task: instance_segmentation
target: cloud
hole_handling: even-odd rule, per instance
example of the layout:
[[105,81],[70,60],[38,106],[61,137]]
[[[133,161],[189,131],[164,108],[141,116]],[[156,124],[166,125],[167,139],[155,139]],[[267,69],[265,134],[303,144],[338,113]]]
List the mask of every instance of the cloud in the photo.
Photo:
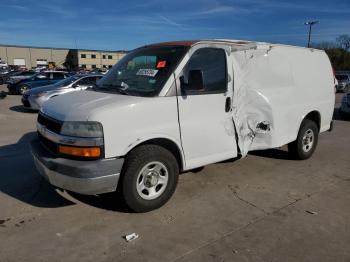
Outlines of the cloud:
[[39,7],[43,9],[44,12],[47,12],[55,14],[64,19],[70,19],[75,17],[76,15],[71,9],[67,8],[65,8],[61,5],[56,4],[47,2],[45,3],[39,4]]
[[303,2],[290,1],[286,1],[264,0],[265,1],[257,0],[236,0],[238,5],[248,5],[252,7],[261,13],[280,11],[289,11],[287,12],[296,11],[305,12],[309,13],[338,14],[350,14],[350,9],[348,5],[344,6],[337,4],[333,2],[328,2],[331,3],[327,6],[324,2],[317,5],[317,4],[310,2],[303,1]]
[[194,15],[206,15],[222,13],[230,12],[234,11],[234,8],[231,6],[220,6],[212,8],[209,9],[196,12],[193,12]]
[[180,27],[184,25],[177,23],[174,21],[162,15],[158,14],[159,19],[160,18],[168,24],[174,26]]

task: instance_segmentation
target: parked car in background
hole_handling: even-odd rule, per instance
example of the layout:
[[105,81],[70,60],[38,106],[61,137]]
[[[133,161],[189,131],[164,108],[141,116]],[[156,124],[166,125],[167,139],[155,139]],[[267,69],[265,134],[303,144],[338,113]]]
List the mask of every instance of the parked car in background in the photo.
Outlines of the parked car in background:
[[91,71],[90,72],[90,73],[95,74],[106,74],[109,70],[105,68],[98,68],[96,69],[95,69]]
[[8,81],[8,85],[7,87],[8,89],[10,94],[18,94],[22,95],[26,91],[33,88],[37,87],[42,86],[53,84],[66,78],[70,76],[67,72],[61,71],[45,71],[43,72],[37,73],[35,74],[31,77],[23,79],[10,81],[11,79]]
[[72,92],[84,90],[94,86],[98,80],[102,78],[102,75],[93,74],[95,75],[77,75],[69,77],[54,84],[40,87],[29,90],[24,93],[22,97],[22,102],[24,106],[29,109],[35,110],[39,110],[44,102],[54,97],[64,94]]
[[7,74],[2,76],[0,80],[0,84],[2,81],[3,85],[5,83],[9,84],[10,83],[15,83],[19,82],[19,81],[24,79],[29,78],[35,75],[37,73],[34,71],[12,71]]
[[10,70],[11,69],[7,66],[0,66],[0,74],[5,72],[9,72]]
[[345,92],[350,91],[350,75],[348,74],[336,74],[335,76],[338,81],[338,83],[336,87],[336,91],[339,92]]
[[350,117],[350,93],[348,93],[344,95],[342,99],[341,106],[339,110],[339,113],[341,117]]

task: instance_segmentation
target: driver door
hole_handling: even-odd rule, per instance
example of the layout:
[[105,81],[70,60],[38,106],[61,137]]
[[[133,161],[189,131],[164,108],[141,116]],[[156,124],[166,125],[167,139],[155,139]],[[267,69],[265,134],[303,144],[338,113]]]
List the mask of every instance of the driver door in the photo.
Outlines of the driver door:
[[237,149],[231,109],[231,104],[233,92],[233,84],[232,77],[228,76],[227,68],[230,68],[227,55],[224,49],[218,48],[208,48],[206,47],[195,50],[184,68],[179,82],[181,86],[180,90],[181,94],[178,97],[178,102],[179,118],[182,144],[185,155],[187,169],[193,168],[235,157],[237,156]]

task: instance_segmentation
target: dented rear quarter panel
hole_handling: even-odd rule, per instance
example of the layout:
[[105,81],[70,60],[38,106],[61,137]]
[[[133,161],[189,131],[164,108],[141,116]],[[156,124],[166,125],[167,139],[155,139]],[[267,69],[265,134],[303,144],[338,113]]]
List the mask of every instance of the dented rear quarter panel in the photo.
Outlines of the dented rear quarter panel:
[[[244,155],[251,150],[272,148],[284,145],[296,139],[301,122],[306,115],[314,110],[321,114],[321,132],[329,129],[334,107],[334,83],[331,65],[327,56],[323,51],[280,45],[263,45],[254,50],[241,51],[234,53],[235,88],[234,97],[235,109],[233,114],[237,127],[241,151]],[[258,130],[257,124],[264,121],[270,124],[270,130]]]

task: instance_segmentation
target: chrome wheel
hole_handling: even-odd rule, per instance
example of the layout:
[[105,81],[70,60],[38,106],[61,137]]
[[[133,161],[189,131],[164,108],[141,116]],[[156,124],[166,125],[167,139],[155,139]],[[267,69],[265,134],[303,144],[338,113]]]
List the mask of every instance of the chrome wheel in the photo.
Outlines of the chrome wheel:
[[24,92],[28,90],[28,87],[24,85],[19,88],[19,92],[22,96],[24,93]]
[[168,182],[169,175],[168,171],[166,167],[163,163],[157,161],[153,161],[145,165],[141,170],[138,175],[136,182],[137,191],[140,197],[146,200],[150,200],[154,199],[158,197],[163,193],[167,186]]
[[313,130],[309,129],[307,129],[302,139],[302,147],[304,152],[308,152],[312,149],[314,141],[314,134]]

